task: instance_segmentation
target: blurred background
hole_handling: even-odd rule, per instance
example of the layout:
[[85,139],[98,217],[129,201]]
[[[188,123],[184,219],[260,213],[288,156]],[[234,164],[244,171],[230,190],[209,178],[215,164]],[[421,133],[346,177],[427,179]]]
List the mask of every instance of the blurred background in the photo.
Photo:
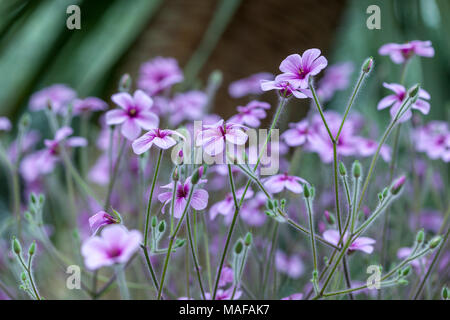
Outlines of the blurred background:
[[[357,102],[367,115],[374,118],[388,116],[387,112],[380,114],[375,107],[377,102],[386,92],[381,85],[382,81],[397,81],[400,68],[390,62],[388,57],[379,57],[377,49],[386,42],[402,42],[410,40],[431,40],[437,53],[434,59],[415,59],[408,72],[407,85],[418,82],[432,94],[431,118],[448,119],[449,101],[450,50],[449,31],[450,2],[446,0],[359,0],[355,1],[333,0],[191,0],[1,0],[0,8],[0,115],[16,120],[27,107],[30,95],[35,91],[55,83],[64,83],[76,89],[81,97],[96,95],[110,103],[110,96],[116,89],[121,74],[128,73],[135,79],[142,63],[156,56],[171,56],[176,58],[184,69],[186,80],[182,87],[205,87],[209,75],[214,69],[223,72],[223,85],[219,91],[213,111],[229,118],[241,101],[229,97],[227,88],[230,82],[257,72],[265,71],[277,74],[280,61],[289,54],[303,51],[312,47],[320,48],[331,63],[351,60],[358,65],[368,56],[374,56],[377,66],[363,92],[364,98]],[[71,3],[81,7],[81,30],[67,30],[66,25],[66,9]],[[381,8],[381,30],[370,30],[366,27],[367,7],[374,4]],[[305,108],[291,108],[290,120],[299,120],[309,107],[306,101],[296,102]],[[348,90],[339,94],[328,104],[328,108],[341,108],[348,95]],[[276,97],[270,93],[262,98],[272,102]]]

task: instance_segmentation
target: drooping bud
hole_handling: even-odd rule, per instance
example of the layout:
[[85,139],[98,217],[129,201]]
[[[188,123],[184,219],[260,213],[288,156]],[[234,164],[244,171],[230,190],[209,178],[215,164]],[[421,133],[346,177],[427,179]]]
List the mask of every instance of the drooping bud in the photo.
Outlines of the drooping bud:
[[242,252],[243,248],[243,243],[241,239],[239,239],[236,243],[234,249],[235,254],[239,255]]
[[362,71],[367,74],[368,73],[372,70],[374,61],[373,57],[370,57],[366,59],[362,66]]
[[439,246],[442,240],[442,237],[440,236],[436,236],[432,238],[429,242],[429,248],[432,249],[433,249]]
[[406,177],[403,175],[402,175],[394,181],[390,189],[391,194],[395,195],[399,193],[401,190],[406,180]]
[[417,243],[423,243],[423,242],[425,238],[425,234],[423,229],[421,230],[417,233],[416,239]]
[[105,211],[100,211],[95,214],[89,218],[89,223],[91,230],[94,234],[102,227],[111,224],[118,223],[118,219],[116,219]]
[[34,240],[30,246],[28,252],[28,253],[30,256],[34,255],[34,254],[36,250],[36,241]]
[[131,88],[132,82],[132,80],[129,74],[124,74],[121,78],[119,82],[119,91],[122,92],[129,92]]
[[199,180],[200,180],[202,176],[204,171],[204,167],[202,165],[200,168],[195,171],[192,177],[191,181],[193,185],[197,184]]
[[16,237],[13,237],[13,250],[15,254],[19,255],[21,253],[22,249],[20,243]]
[[274,209],[274,205],[271,199],[267,199],[266,205],[269,210],[273,210]]
[[357,179],[361,176],[361,166],[359,161],[357,160],[355,160],[353,164],[352,171],[353,176]]
[[339,172],[341,176],[345,176],[347,174],[345,166],[341,160],[339,163]]
[[251,245],[252,243],[252,233],[248,232],[245,237],[244,242],[245,246],[247,246],[247,247]]

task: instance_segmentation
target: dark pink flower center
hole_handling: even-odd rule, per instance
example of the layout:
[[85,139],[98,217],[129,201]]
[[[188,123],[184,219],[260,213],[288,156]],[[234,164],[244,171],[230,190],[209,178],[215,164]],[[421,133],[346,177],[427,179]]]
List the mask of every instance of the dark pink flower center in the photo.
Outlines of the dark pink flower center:
[[113,247],[108,250],[107,254],[109,258],[115,258],[121,255],[122,253],[122,248],[117,247]]
[[134,118],[138,116],[138,109],[136,107],[132,107],[128,109],[127,113],[129,117]]
[[181,199],[182,198],[186,198],[188,196],[189,190],[189,185],[187,184],[183,185],[182,183],[177,189],[177,198]]

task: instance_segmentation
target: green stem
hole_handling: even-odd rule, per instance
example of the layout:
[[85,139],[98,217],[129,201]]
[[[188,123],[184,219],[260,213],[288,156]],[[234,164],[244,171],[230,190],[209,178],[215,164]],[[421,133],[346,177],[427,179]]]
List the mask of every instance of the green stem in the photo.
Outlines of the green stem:
[[126,139],[122,137],[122,143],[120,147],[119,153],[115,162],[113,172],[111,177],[110,175],[110,180],[108,186],[108,190],[106,199],[104,207],[107,210],[110,204],[112,193],[116,179],[118,174],[121,161],[125,149],[126,143]]
[[186,218],[187,224],[187,231],[193,260],[196,271],[198,281],[202,296],[203,300],[207,300],[206,299],[205,293],[201,277],[200,268],[197,255],[195,251],[195,247],[192,238],[189,214],[188,214]]
[[306,203],[307,207],[309,221],[309,225],[311,234],[311,244],[313,256],[313,265],[314,271],[317,271],[317,255],[315,243],[314,232],[313,215],[309,198],[305,198]]
[[143,249],[143,250],[146,262],[155,288],[156,292],[158,292],[159,288],[159,286],[154,269],[151,262],[148,251],[147,247],[143,246],[140,247]]
[[312,84],[312,78],[310,78],[309,87],[312,93],[315,104],[319,112],[323,122],[325,126],[328,133],[329,137],[334,144],[335,141],[334,137],[333,135],[330,130],[330,129],[326,120],[320,103],[315,90]]
[[271,244],[271,248],[269,254],[269,256],[267,260],[264,273],[264,277],[262,289],[262,298],[266,297],[265,296],[266,287],[271,267],[273,260],[274,255],[277,241],[278,237],[279,224],[276,220],[275,222],[272,239]]
[[120,295],[123,301],[124,300],[130,300],[130,296],[127,284],[126,283],[125,272],[124,267],[123,265],[119,265],[115,267],[117,283],[118,284]]

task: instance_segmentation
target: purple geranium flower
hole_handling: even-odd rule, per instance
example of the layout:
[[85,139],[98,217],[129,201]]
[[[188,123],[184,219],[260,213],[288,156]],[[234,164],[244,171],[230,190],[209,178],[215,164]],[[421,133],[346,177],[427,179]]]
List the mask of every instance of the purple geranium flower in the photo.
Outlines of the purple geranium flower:
[[[225,198],[225,199],[216,203],[211,207],[210,212],[210,220],[214,220],[218,214],[220,214],[226,216],[231,216],[234,210],[234,201],[232,193],[228,193]],[[238,200],[239,201],[242,196],[244,192],[244,188],[239,188],[241,189],[236,190],[236,196]],[[253,197],[254,192],[250,189],[248,189],[245,195],[244,199],[248,199],[252,197]]]
[[299,99],[308,98],[312,98],[312,94],[310,89],[304,88],[295,88],[290,82],[283,80],[279,80],[275,79],[274,81],[264,80],[263,79],[260,83],[262,91],[278,90],[280,95],[284,97],[289,97],[292,95]]
[[158,94],[174,85],[175,84],[183,81],[183,75],[181,69],[179,68],[177,60],[173,58],[157,57],[143,64],[140,69],[138,81],[138,87],[152,96]]
[[450,133],[447,122],[442,121],[431,121],[425,125],[414,130],[413,136],[414,138],[416,150],[420,152],[425,152],[430,159],[441,159],[445,162],[450,162]]
[[197,134],[196,141],[196,147],[202,146],[205,153],[211,156],[219,155],[223,153],[227,145],[244,145],[248,139],[248,135],[242,130],[247,128],[245,126],[233,123],[225,123],[224,120],[221,120],[216,123],[212,125],[203,125],[203,129]]
[[325,73],[323,77],[318,84],[317,93],[322,102],[327,101],[331,99],[335,92],[341,90],[345,90],[349,86],[350,80],[351,75],[354,69],[353,62],[343,62],[331,66],[327,68]]
[[275,77],[276,81],[287,81],[295,88],[308,88],[308,84],[309,76],[314,76],[327,66],[327,59],[321,55],[321,50],[313,48],[315,49],[309,49],[304,52],[302,56],[298,54],[292,54],[282,61],[279,68],[284,73]]
[[283,173],[285,174],[280,174],[272,176],[268,178],[264,181],[264,185],[267,190],[271,193],[278,193],[286,189],[298,194],[303,192],[303,187],[300,183],[307,183],[305,179],[295,176],[291,176],[287,173]]
[[35,93],[31,96],[29,104],[30,106],[30,110],[35,111],[43,110],[51,106],[52,110],[56,113],[64,113],[67,106],[71,102],[76,98],[76,92],[72,89],[65,85],[61,84],[56,84],[49,87],[43,89]]
[[219,287],[224,287],[228,284],[233,282],[234,277],[234,273],[232,268],[225,266],[222,270],[219,280]]
[[259,127],[261,123],[260,119],[264,119],[267,115],[265,111],[266,110],[270,109],[270,104],[265,102],[254,100],[250,102],[245,106],[238,106],[236,111],[240,112],[229,119],[229,122],[247,125],[251,127]]
[[139,248],[142,237],[141,233],[136,230],[129,231],[121,225],[113,225],[104,229],[100,236],[91,237],[84,242],[81,248],[81,252],[84,258],[86,267],[91,270],[95,270],[105,266],[110,266],[116,264],[121,264],[126,263]]
[[[191,179],[189,176],[184,183],[180,181],[177,184],[176,188],[174,211],[174,217],[178,219],[182,216],[184,209],[186,205],[189,194],[192,187]],[[190,204],[191,207],[196,210],[202,210],[207,207],[208,201],[209,196],[207,191],[203,189],[197,187],[193,192]],[[158,198],[160,202],[164,203],[162,211],[164,214],[165,206],[172,201],[172,197],[174,182],[161,187],[165,189],[170,189],[170,191],[159,194]],[[207,181],[203,179],[198,182],[203,183]]]
[[[374,251],[373,245],[376,241],[374,239],[366,237],[359,237],[351,243],[348,249],[349,254],[356,250],[357,250],[370,254]],[[336,230],[328,230],[323,233],[324,239],[333,244],[337,246],[340,239],[340,233]],[[346,233],[343,238],[343,244],[347,241],[348,234]]]
[[137,90],[133,96],[125,92],[114,94],[111,99],[121,108],[108,111],[106,114],[106,123],[109,125],[116,125],[121,124],[121,133],[129,140],[133,140],[137,138],[141,131],[141,128],[145,130],[149,130],[157,127],[159,123],[159,117],[150,110],[154,101],[150,97],[141,90]]
[[[389,84],[387,83],[383,83],[383,86],[388,89],[392,90],[395,94],[384,97],[378,104],[377,109],[380,110],[391,106],[390,112],[392,117],[395,117],[405,99],[407,99],[408,94],[406,89],[402,85],[394,83]],[[411,109],[416,109],[424,114],[428,114],[430,109],[430,104],[424,100],[429,100],[430,96],[428,92],[422,89],[419,89],[419,97],[416,102],[411,105]],[[411,118],[412,114],[410,108],[398,121],[402,122],[406,121]]]
[[171,137],[171,135],[176,135],[185,140],[184,136],[177,132],[172,130],[166,129],[162,130],[158,128],[152,129],[137,139],[133,141],[132,146],[134,152],[139,155],[145,152],[152,147],[153,144],[160,148],[165,150],[170,148],[176,144],[176,140]]
[[435,53],[430,41],[423,41],[415,40],[404,44],[390,43],[383,45],[378,51],[380,55],[389,55],[391,59],[394,63],[399,64],[403,63],[415,55],[426,57],[433,57]]
[[239,98],[243,97],[247,95],[258,95],[262,93],[260,85],[260,80],[271,80],[275,77],[271,73],[261,72],[262,73],[257,73],[245,78],[232,82],[229,86],[228,90],[230,95],[234,98]]
[[302,261],[298,255],[287,256],[283,251],[277,250],[275,257],[275,265],[277,270],[285,274],[294,279],[298,278],[303,274],[304,270],[304,266]]
[[290,129],[286,130],[281,136],[281,137],[285,142],[288,146],[294,147],[302,145],[306,143],[309,139],[309,126],[308,119],[307,121],[306,119],[296,123],[290,123],[289,125]]
[[89,223],[91,230],[95,235],[101,227],[111,224],[114,224],[120,222],[115,218],[111,216],[111,215],[104,211],[100,211],[95,214],[89,218]]
[[10,131],[12,127],[10,120],[6,117],[0,117],[0,131]]
[[73,115],[77,115],[94,112],[102,111],[106,110],[108,106],[106,102],[98,98],[94,97],[88,97],[84,99],[75,99],[73,103]]
[[179,124],[185,120],[197,120],[201,119],[208,100],[207,96],[204,92],[196,90],[197,91],[190,91],[183,93],[177,93],[170,103],[170,123],[174,126]]

